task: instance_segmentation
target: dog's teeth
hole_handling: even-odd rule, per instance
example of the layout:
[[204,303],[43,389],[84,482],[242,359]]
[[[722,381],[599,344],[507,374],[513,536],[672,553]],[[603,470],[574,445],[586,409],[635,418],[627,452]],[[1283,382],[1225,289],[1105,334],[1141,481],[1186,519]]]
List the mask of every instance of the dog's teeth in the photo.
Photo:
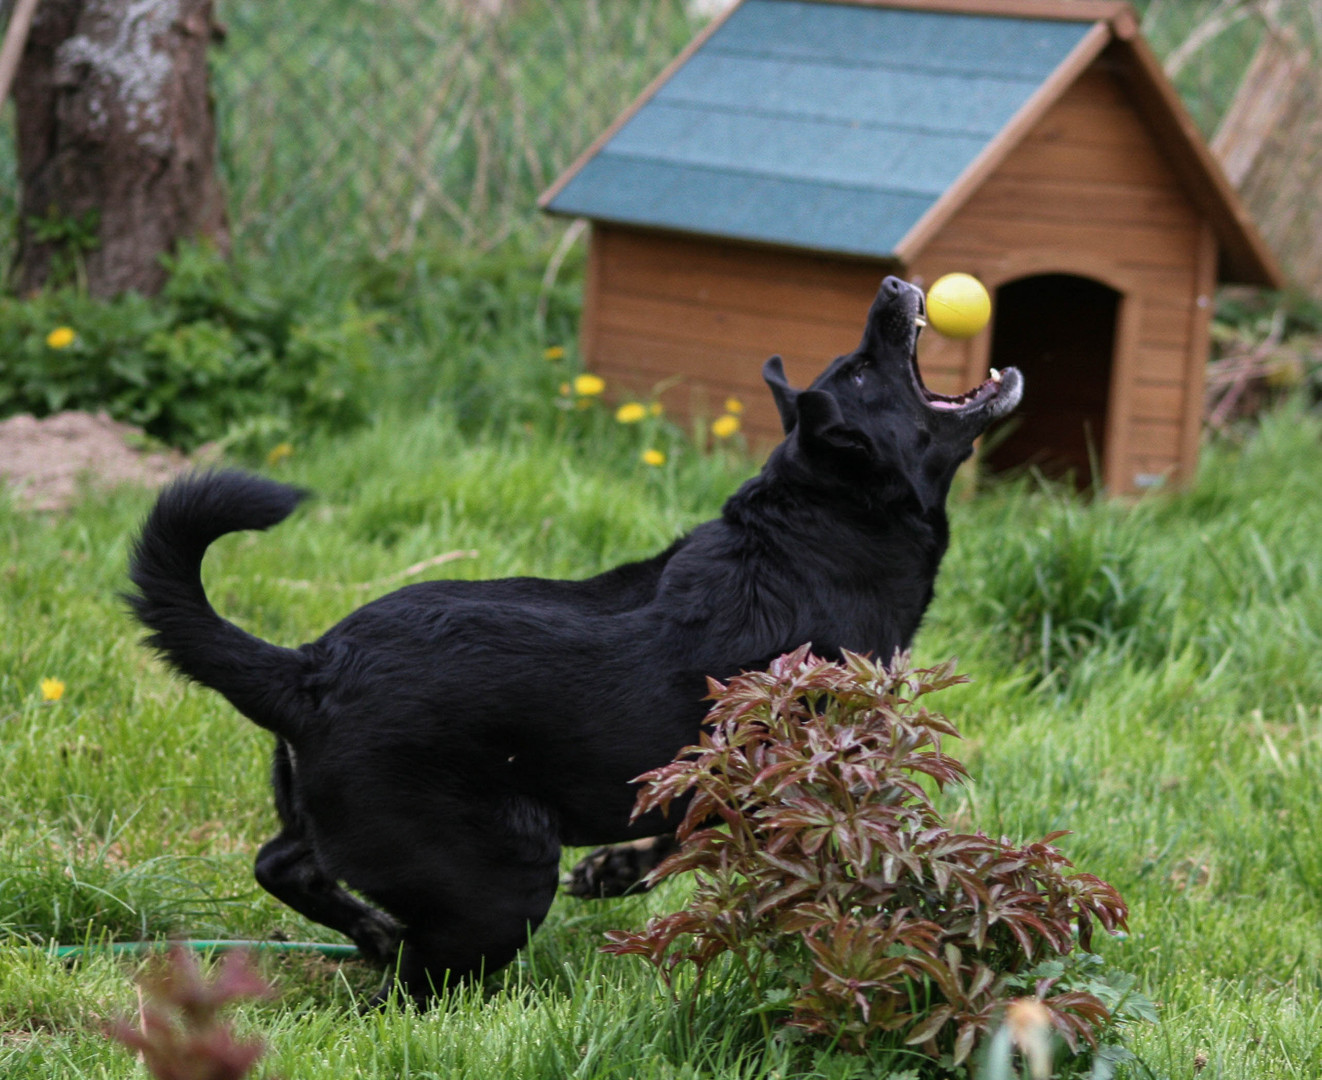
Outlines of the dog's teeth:
[[927,326],[927,319],[922,315],[920,314],[915,316],[914,320],[916,325],[921,328]]
[[992,368],[990,370],[990,376],[993,381],[999,383],[1003,377],[1001,373],[998,369]]

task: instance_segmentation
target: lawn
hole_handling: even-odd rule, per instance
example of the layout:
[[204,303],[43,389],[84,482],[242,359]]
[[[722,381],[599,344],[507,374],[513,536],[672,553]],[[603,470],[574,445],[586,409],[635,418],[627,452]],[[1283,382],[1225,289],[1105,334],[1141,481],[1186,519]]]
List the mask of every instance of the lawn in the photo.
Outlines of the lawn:
[[[1125,1032],[1140,1076],[1201,1077],[1312,1077],[1321,1073],[1322,839],[1314,822],[1322,744],[1322,569],[1316,549],[1322,530],[1322,422],[1290,405],[1241,442],[1210,447],[1193,489],[1133,503],[1086,502],[1021,481],[953,500],[954,542],[915,655],[921,663],[957,656],[972,684],[942,692],[974,782],[946,796],[945,809],[959,825],[1021,840],[1068,828],[1061,845],[1078,867],[1114,883],[1132,906],[1131,935],[1100,945],[1108,962],[1136,974],[1162,1019]],[[139,646],[119,600],[128,543],[150,495],[127,489],[53,516],[0,507],[0,593],[5,631],[0,647],[0,916],[10,944],[0,954],[0,1070],[14,1078],[136,1075],[133,1060],[99,1033],[96,1019],[132,1008],[135,961],[100,957],[69,964],[17,943],[154,936],[326,938],[254,886],[250,859],[275,826],[264,779],[270,739],[209,692],[182,686]],[[672,432],[668,464],[652,469],[637,460],[643,434],[615,426],[600,405],[565,412],[546,402],[547,422],[465,432],[446,408],[385,419],[348,436],[314,438],[268,471],[317,491],[317,500],[271,534],[226,538],[207,559],[207,584],[219,609],[262,635],[291,645],[311,637],[415,564],[448,552],[472,552],[424,573],[463,577],[533,574],[579,576],[651,551],[715,510],[754,462],[728,446],[709,454]],[[363,1020],[353,1006],[376,977],[357,962],[263,958],[279,999],[239,1010],[240,1026],[270,1039],[270,1068],[279,1076],[879,1076],[905,1059],[824,1055],[762,1038],[741,979],[718,977],[676,1007],[644,962],[599,954],[605,929],[634,927],[680,901],[671,885],[647,897],[593,904],[562,897],[524,959],[430,1015],[392,1009]],[[43,701],[42,679],[64,682],[59,700]]]

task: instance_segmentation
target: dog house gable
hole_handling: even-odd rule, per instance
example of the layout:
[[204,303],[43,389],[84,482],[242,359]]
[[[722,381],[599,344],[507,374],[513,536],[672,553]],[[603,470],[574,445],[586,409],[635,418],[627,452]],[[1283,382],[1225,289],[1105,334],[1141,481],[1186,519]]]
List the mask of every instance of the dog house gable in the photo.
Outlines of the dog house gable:
[[[948,270],[972,271],[1011,300],[1009,314],[1031,305],[1035,279],[1047,299],[1069,298],[1069,279],[1094,322],[1111,313],[1109,362],[1092,379],[1089,448],[1100,453],[1107,488],[1122,492],[1189,475],[1196,457],[1211,292],[1218,278],[1277,285],[1276,267],[1150,53],[1128,6],[1108,0],[745,0],[699,38],[542,198],[547,210],[593,220],[582,334],[584,360],[627,393],[668,386],[669,405],[715,408],[731,393],[746,400],[745,428],[758,441],[777,438],[780,426],[756,374],[767,354],[782,353],[792,380],[806,381],[833,355],[852,349],[879,277],[891,271],[930,281]],[[935,390],[959,392],[982,378],[1015,336],[1008,322],[963,344],[926,334],[921,351],[925,377]]]
[[986,167],[948,216],[906,237],[909,272],[929,280],[955,268],[976,274],[996,295],[991,331],[964,343],[940,341],[929,360],[947,386],[969,385],[993,367],[1019,366],[1029,389],[1012,427],[983,457],[990,467],[1033,465],[1089,479],[1094,469],[1109,492],[1133,492],[1190,478],[1197,465],[1213,293],[1219,280],[1279,286],[1279,272],[1178,102],[1165,97],[1169,86],[1143,43],[1114,36],[1058,93],[1004,156]]

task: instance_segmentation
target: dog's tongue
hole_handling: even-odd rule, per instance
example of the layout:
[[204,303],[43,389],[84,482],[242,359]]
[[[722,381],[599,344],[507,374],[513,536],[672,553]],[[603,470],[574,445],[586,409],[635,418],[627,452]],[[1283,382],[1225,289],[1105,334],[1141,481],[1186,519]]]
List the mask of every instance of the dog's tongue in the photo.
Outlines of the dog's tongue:
[[972,390],[962,395],[951,397],[936,394],[924,388],[927,399],[926,403],[930,408],[940,411],[958,411],[978,403],[999,392],[1002,376],[1000,371],[994,368],[990,372],[990,378]]

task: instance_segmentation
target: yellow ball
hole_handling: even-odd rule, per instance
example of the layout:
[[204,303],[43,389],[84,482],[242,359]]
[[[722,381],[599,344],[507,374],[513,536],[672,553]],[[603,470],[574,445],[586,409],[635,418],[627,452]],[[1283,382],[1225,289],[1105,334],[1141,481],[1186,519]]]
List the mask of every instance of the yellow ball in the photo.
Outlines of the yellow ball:
[[963,273],[950,273],[939,278],[930,288],[927,295],[927,319],[936,330],[947,337],[958,339],[970,338],[984,328],[990,319],[991,309],[990,297],[985,287],[973,276]]

